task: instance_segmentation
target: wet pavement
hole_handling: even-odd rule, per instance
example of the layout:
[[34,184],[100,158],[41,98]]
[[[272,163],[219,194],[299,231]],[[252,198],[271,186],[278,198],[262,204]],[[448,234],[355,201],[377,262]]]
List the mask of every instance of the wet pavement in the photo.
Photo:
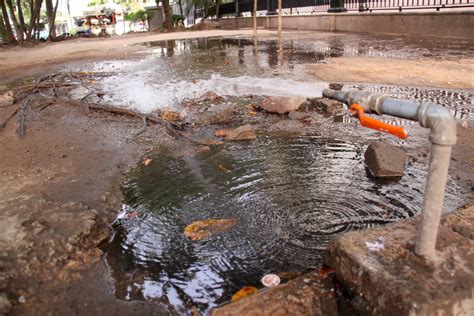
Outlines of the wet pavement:
[[[157,152],[148,157],[153,160],[149,166],[140,165],[130,172],[123,186],[125,198],[121,215],[114,225],[115,236],[106,247],[106,258],[114,279],[116,296],[125,300],[145,300],[158,298],[172,306],[180,313],[189,314],[195,309],[207,314],[212,307],[228,302],[234,293],[244,286],[262,287],[259,281],[264,274],[287,272],[296,273],[307,272],[322,264],[321,256],[331,237],[339,233],[373,227],[411,217],[421,208],[426,171],[424,163],[412,160],[401,180],[385,182],[376,181],[367,175],[361,156],[366,146],[350,140],[310,135],[293,138],[279,138],[260,133],[256,142],[248,144],[237,143],[213,148],[209,153],[176,157],[165,152]],[[183,104],[210,91],[223,96],[231,96],[225,100],[238,107],[243,105],[238,99],[247,96],[291,96],[318,97],[329,83],[316,80],[304,66],[343,56],[418,58],[426,57],[446,59],[468,56],[473,50],[466,42],[457,40],[449,44],[401,37],[396,38],[334,35],[322,40],[312,40],[304,37],[298,40],[263,38],[256,44],[249,38],[215,38],[143,43],[143,49],[134,59],[94,63],[88,70],[109,75],[97,77],[97,88],[105,93],[101,101],[147,113],[168,109],[180,111],[185,108]],[[353,83],[344,85],[343,89],[361,88],[419,102],[435,102],[448,107],[457,119],[472,120],[472,91]],[[226,232],[198,241],[190,241],[183,233],[186,226],[193,222],[208,219],[237,219],[238,224]],[[445,205],[447,211],[462,205],[462,190],[450,179]],[[416,123],[383,117],[383,119],[419,131]],[[355,120],[346,114],[341,119],[350,130]]]
[[[256,44],[249,38],[215,38],[166,41],[143,43],[144,49],[132,60],[109,61],[95,63],[89,70],[113,74],[98,79],[98,87],[105,92],[104,101],[132,108],[147,113],[160,109],[172,107],[179,108],[183,100],[195,98],[209,91],[213,91],[220,95],[236,96],[253,95],[318,97],[328,83],[316,79],[306,66],[317,63],[324,63],[333,58],[348,56],[389,57],[416,59],[426,57],[442,59],[451,59],[467,57],[474,55],[474,50],[467,41],[457,40],[437,42],[425,39],[415,40],[410,37],[370,37],[362,35],[345,35],[331,35],[323,39],[317,40],[307,38],[278,40],[274,38],[263,38]],[[356,83],[347,85],[342,89],[360,88],[385,93],[395,97],[422,102],[434,102],[449,107],[458,119],[471,119],[473,108],[472,104],[473,92],[468,90],[444,89],[365,84],[362,86]]]

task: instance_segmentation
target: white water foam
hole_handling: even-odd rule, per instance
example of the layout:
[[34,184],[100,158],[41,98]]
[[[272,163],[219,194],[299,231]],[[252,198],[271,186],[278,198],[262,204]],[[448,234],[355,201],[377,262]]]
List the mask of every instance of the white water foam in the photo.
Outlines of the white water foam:
[[302,82],[289,79],[273,78],[260,78],[247,76],[231,77],[225,77],[218,75],[214,75],[209,79],[205,79],[194,81],[181,80],[177,81],[173,80],[160,84],[153,82],[148,70],[104,78],[101,82],[102,87],[107,93],[104,101],[129,108],[145,113],[149,113],[162,108],[178,106],[185,99],[197,98],[210,90],[221,96],[241,96],[245,95],[282,96],[317,97],[321,97],[322,91],[327,85],[323,83]]

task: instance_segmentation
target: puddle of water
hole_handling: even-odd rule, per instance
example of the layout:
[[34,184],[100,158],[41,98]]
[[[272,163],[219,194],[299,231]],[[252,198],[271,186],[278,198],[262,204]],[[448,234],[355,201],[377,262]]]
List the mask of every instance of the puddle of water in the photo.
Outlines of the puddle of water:
[[[206,314],[213,307],[229,301],[231,295],[244,286],[262,287],[259,279],[267,273],[290,272],[304,272],[319,266],[322,261],[321,257],[330,237],[343,232],[368,228],[410,217],[417,213],[421,207],[426,173],[416,164],[408,166],[405,176],[398,181],[379,182],[369,178],[362,161],[363,147],[340,140],[317,137],[275,138],[263,136],[251,144],[234,143],[226,145],[226,149],[183,159],[173,159],[162,153],[155,153],[149,166],[140,165],[130,173],[123,187],[124,196],[123,217],[115,223],[116,234],[106,250],[106,258],[115,279],[116,296],[130,300],[158,299],[168,302],[180,313],[189,315],[194,307]],[[185,227],[196,220],[233,218],[238,220],[238,224],[229,230],[198,241],[190,241],[183,233]],[[452,210],[462,202],[455,184],[449,184],[444,208]]]
[[[102,72],[117,72],[114,76],[97,78],[99,87],[107,94],[103,97],[106,102],[131,108],[146,113],[168,107],[178,107],[182,101],[188,98],[195,98],[211,90],[220,95],[239,96],[251,94],[264,95],[319,97],[328,83],[315,81],[314,76],[307,72],[305,64],[321,62],[329,58],[344,56],[378,56],[402,58],[406,57],[415,58],[429,52],[433,57],[447,58],[471,51],[462,41],[454,43],[452,47],[445,47],[447,43],[437,44],[433,43],[415,42],[410,38],[367,38],[361,35],[333,36],[321,40],[307,39],[283,41],[284,55],[278,55],[278,41],[274,39],[265,39],[259,42],[257,53],[252,40],[235,38],[222,38],[179,40],[143,43],[145,56],[138,60],[112,61],[96,63],[91,70]],[[458,119],[472,119],[472,92],[414,87],[402,87],[383,85],[363,85],[365,89],[388,94],[400,98],[410,99],[420,102],[430,101],[449,107]],[[347,85],[344,89],[361,87]]]

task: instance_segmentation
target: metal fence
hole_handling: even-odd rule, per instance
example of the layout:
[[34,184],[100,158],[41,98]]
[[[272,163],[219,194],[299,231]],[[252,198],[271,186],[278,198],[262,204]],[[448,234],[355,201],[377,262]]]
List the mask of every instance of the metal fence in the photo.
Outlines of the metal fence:
[[[320,12],[326,12],[331,9],[335,8],[342,9],[337,11],[366,11],[370,12],[374,11],[389,10],[403,11],[404,10],[435,10],[474,7],[474,0],[342,0],[338,1],[330,0],[282,0],[282,14],[287,15],[312,14]],[[253,10],[253,0],[238,0],[236,6],[236,2],[221,4],[219,11],[221,15],[238,15],[249,16]],[[277,0],[257,0],[257,15],[271,15],[276,13],[277,7]]]

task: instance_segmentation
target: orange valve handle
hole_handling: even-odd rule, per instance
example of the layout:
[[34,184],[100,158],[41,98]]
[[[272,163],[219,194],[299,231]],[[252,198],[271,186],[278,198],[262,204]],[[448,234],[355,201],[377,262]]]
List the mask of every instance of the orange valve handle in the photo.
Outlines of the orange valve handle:
[[390,124],[384,123],[373,118],[364,115],[364,109],[361,105],[357,104],[353,104],[350,108],[350,112],[359,119],[361,125],[366,127],[388,133],[403,139],[406,139],[408,135],[405,129],[401,127],[392,125]]

